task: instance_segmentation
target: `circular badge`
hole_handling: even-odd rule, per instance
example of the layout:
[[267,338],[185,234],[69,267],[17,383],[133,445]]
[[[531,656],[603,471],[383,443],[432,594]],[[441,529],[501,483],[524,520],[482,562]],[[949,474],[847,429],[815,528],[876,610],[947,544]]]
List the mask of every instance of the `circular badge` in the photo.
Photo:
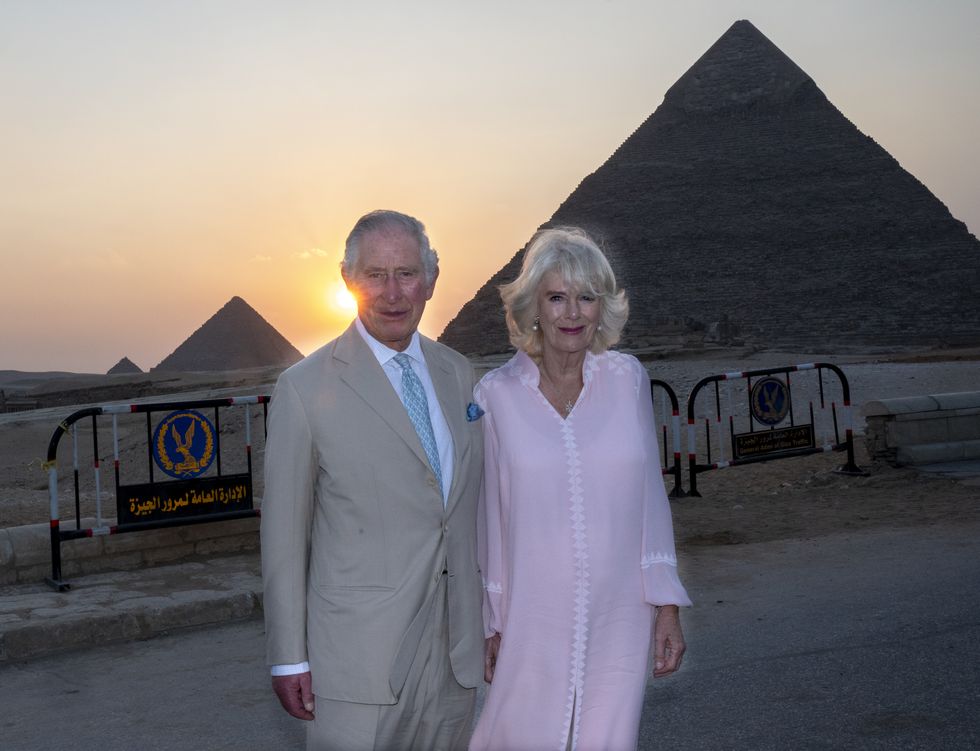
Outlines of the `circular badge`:
[[173,477],[181,479],[193,478],[202,474],[209,468],[215,457],[215,432],[212,424],[202,413],[195,411],[177,411],[168,415],[158,424],[154,436],[153,444],[154,448],[153,455],[155,462],[162,471]]
[[774,425],[784,420],[788,413],[790,404],[788,392],[785,384],[780,380],[774,377],[767,377],[758,381],[753,385],[750,398],[752,415],[758,421],[767,425]]

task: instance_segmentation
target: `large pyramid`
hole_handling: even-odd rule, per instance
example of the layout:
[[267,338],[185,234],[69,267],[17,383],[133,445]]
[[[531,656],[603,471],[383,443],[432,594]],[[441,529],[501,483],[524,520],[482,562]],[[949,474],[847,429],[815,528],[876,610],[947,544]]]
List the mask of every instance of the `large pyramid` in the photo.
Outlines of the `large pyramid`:
[[288,366],[302,359],[303,355],[241,298],[235,296],[197,330],[171,354],[152,370],[157,371],[223,371],[268,366]]
[[[980,244],[931,192],[834,108],[810,77],[747,21],[738,21],[670,88],[659,107],[596,172],[586,177],[544,226],[580,225],[599,240],[631,301],[631,316],[621,346],[643,347],[667,331],[735,331],[757,345],[814,348],[980,344]],[[519,274],[523,248],[477,292],[446,328],[439,340],[469,355],[509,350],[497,287]]]

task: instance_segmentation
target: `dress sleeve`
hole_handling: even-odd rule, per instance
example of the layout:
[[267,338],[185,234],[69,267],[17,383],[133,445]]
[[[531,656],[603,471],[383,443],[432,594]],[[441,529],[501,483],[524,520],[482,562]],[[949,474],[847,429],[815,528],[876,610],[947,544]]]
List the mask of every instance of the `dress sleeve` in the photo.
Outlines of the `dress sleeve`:
[[491,410],[485,399],[485,393],[479,385],[475,392],[476,402],[486,411],[482,419],[484,435],[484,471],[479,502],[478,523],[478,556],[483,579],[484,594],[483,615],[485,638],[502,632],[505,619],[504,608],[504,593],[507,585],[506,578],[505,524],[502,515],[500,488],[499,446]]
[[660,455],[648,374],[637,360],[638,376],[637,392],[638,410],[646,458],[646,474],[644,490],[641,568],[646,602],[657,606],[671,604],[690,607],[691,602],[678,576],[670,507],[661,470]]

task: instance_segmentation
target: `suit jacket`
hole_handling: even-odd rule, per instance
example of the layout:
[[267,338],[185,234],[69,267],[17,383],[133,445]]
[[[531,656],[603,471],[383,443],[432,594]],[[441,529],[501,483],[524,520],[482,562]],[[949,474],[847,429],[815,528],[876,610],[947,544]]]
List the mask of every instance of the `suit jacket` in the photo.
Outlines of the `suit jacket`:
[[482,678],[482,582],[476,555],[476,508],[482,473],[482,425],[465,420],[474,380],[471,364],[455,351],[422,336],[421,347],[454,443],[454,475],[445,509],[440,489],[407,412],[373,353],[352,324],[345,333],[281,374],[271,401],[265,454],[264,495],[261,511],[261,541],[268,662],[275,665],[310,661],[314,693],[329,699],[387,705],[397,701],[419,642],[443,571],[448,571],[448,619],[451,667],[461,686],[475,687]]

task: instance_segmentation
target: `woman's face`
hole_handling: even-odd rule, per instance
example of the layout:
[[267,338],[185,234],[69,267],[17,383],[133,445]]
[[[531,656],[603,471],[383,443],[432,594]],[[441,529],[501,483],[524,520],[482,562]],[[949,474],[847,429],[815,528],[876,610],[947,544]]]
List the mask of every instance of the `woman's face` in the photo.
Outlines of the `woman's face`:
[[576,353],[586,351],[591,344],[599,323],[601,308],[599,299],[589,292],[570,287],[558,271],[552,270],[543,277],[537,293],[537,308],[544,352],[561,353]]

